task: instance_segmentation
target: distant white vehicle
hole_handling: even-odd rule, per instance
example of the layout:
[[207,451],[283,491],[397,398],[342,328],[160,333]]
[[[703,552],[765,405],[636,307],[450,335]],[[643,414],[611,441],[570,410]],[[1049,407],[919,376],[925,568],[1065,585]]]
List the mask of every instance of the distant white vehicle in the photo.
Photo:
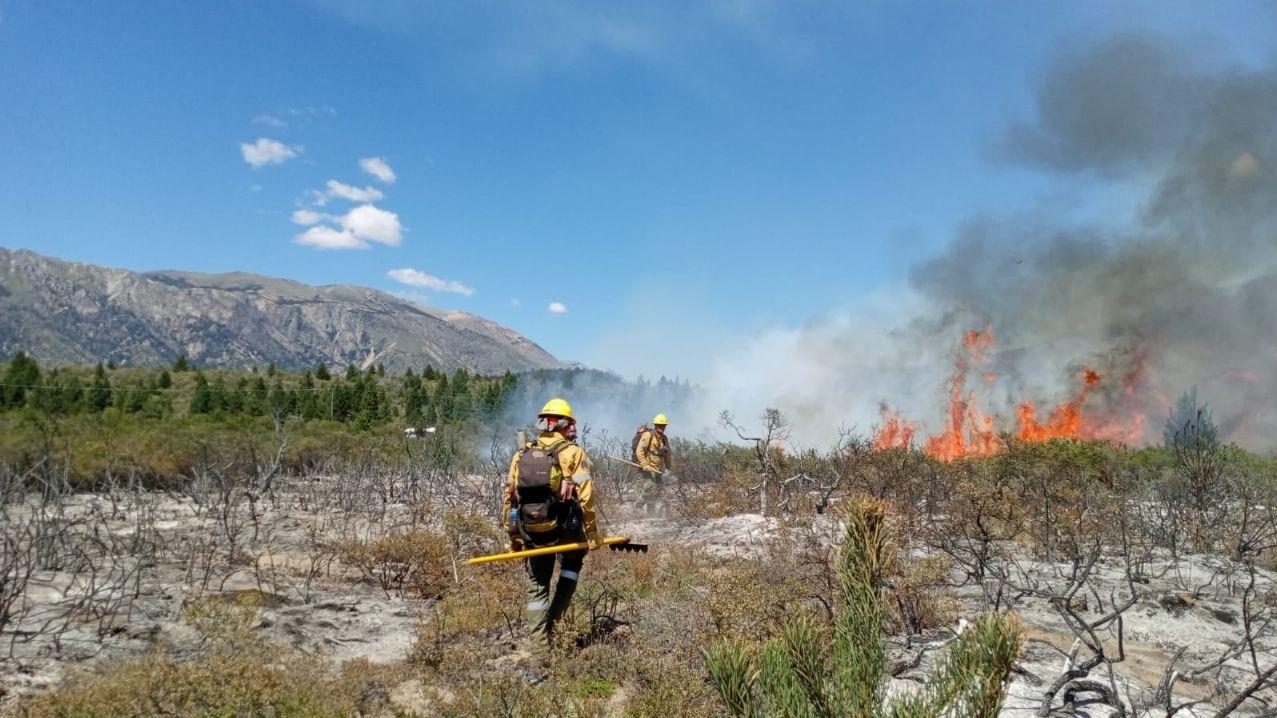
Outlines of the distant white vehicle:
[[436,432],[436,427],[432,426],[424,429],[419,429],[415,427],[407,427],[404,431],[406,437],[409,438],[419,437],[423,434],[432,434]]

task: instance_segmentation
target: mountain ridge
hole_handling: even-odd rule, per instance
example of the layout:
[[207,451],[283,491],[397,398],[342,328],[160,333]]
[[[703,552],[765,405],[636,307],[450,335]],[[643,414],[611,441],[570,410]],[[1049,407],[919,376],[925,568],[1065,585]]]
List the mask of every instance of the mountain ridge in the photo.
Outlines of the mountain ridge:
[[341,365],[374,360],[393,372],[430,365],[448,371],[460,368],[486,373],[553,368],[564,365],[534,342],[504,326],[467,313],[426,307],[377,289],[345,284],[315,285],[248,272],[206,273],[172,270],[141,272],[62,260],[28,250],[0,248],[0,352],[8,356],[21,349],[50,364],[108,361],[129,365],[160,365],[184,355],[197,364],[214,368],[239,368],[272,362],[283,368],[300,369],[318,364]]

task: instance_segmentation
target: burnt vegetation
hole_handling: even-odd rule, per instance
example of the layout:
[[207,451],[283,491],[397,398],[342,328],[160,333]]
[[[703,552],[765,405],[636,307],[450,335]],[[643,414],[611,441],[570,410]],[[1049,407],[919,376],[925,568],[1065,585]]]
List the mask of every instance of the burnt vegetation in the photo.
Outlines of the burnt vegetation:
[[0,669],[5,710],[20,715],[443,715],[569,716],[844,715],[848,705],[867,715],[1018,715],[1259,716],[1277,712],[1277,464],[1219,440],[1208,410],[1188,395],[1169,417],[1164,445],[1139,449],[1068,440],[1025,442],[1009,436],[997,454],[946,463],[915,449],[875,449],[867,436],[846,429],[831,447],[799,448],[782,411],[768,410],[756,419],[721,416],[730,441],[674,441],[678,478],[664,486],[665,519],[633,519],[628,507],[639,491],[628,468],[601,458],[627,455],[629,437],[583,427],[608,533],[631,533],[654,547],[649,554],[596,553],[588,559],[576,601],[549,657],[536,657],[522,642],[523,577],[517,564],[468,567],[465,558],[505,548],[495,515],[515,428],[506,417],[565,376],[420,372],[390,377],[380,370],[209,372],[181,363],[165,370],[92,367],[45,369],[18,355],[0,373]]

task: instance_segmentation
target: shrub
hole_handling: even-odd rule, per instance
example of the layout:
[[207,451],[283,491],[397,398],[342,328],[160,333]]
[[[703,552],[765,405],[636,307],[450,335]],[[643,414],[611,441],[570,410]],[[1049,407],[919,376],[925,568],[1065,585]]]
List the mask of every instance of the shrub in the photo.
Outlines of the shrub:
[[977,621],[957,639],[921,691],[895,698],[884,707],[884,679],[886,663],[882,626],[885,616],[884,577],[892,551],[884,503],[864,498],[851,504],[837,568],[844,600],[831,632],[826,630],[809,616],[801,615],[787,623],[778,637],[758,645],[731,639],[718,642],[705,653],[709,675],[732,716],[891,716],[900,718],[948,714],[979,718],[996,716],[1004,698],[1008,677],[1019,647],[1020,633],[1015,620],[995,613]]
[[443,534],[424,529],[392,534],[369,541],[349,541],[339,548],[339,557],[342,562],[356,568],[368,579],[374,581],[384,590],[408,591],[420,597],[437,597],[453,580],[453,557],[448,538]]

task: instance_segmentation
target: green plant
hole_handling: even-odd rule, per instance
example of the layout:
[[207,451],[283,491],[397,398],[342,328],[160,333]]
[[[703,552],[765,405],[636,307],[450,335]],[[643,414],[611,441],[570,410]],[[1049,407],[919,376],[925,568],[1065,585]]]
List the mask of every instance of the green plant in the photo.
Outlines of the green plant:
[[956,639],[922,690],[885,701],[884,684],[886,661],[882,628],[886,613],[883,579],[893,552],[884,502],[866,498],[850,502],[846,531],[836,566],[843,602],[831,630],[806,615],[788,621],[777,637],[759,645],[728,639],[715,644],[706,653],[707,669],[730,715],[746,718],[771,717],[816,718],[837,716],[915,718],[951,715],[978,718],[996,716],[1005,696],[1007,680],[1020,643],[1020,631],[1015,619],[995,613],[977,621]]

